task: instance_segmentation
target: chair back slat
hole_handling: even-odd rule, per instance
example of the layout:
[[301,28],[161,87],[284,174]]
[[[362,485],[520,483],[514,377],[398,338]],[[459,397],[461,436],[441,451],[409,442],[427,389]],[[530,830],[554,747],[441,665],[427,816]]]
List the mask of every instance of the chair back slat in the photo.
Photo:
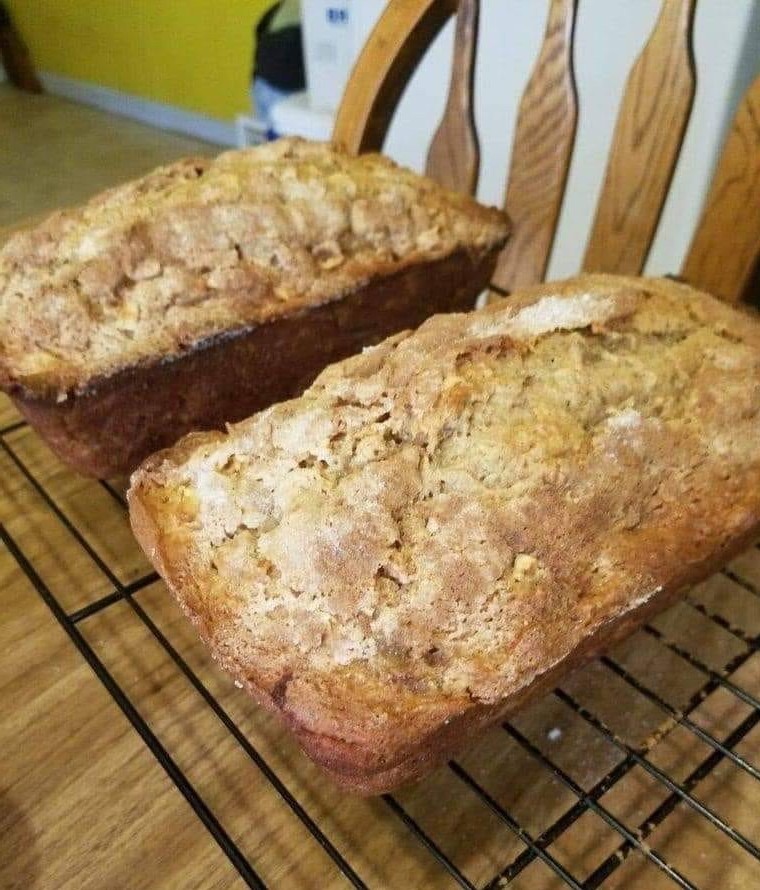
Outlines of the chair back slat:
[[480,0],[461,0],[457,14],[451,77],[447,101],[441,122],[431,142],[427,156],[426,173],[441,184],[454,190],[473,195],[476,191],[479,169],[479,145],[474,116],[473,89]]
[[[696,88],[692,41],[696,0],[661,0],[658,18],[628,76],[613,133],[607,165],[582,266],[584,271],[641,274],[653,241],[683,143]],[[427,172],[443,184],[462,192],[475,193],[480,151],[473,113],[473,73],[477,45],[478,0],[389,0],[356,63],[337,114],[333,140],[353,154],[381,149],[401,94],[423,56],[449,18],[457,14],[453,67],[444,114],[428,153]],[[573,43],[578,0],[546,0],[549,9],[543,43],[519,106],[504,205],[513,222],[513,233],[499,261],[493,281],[494,292],[502,294],[544,278],[554,241],[575,140],[578,105],[573,70]],[[760,277],[760,77],[745,94],[724,146],[700,219],[681,273],[689,281],[728,300],[744,299]]]
[[647,257],[667,194],[690,114],[695,88],[695,75],[691,40],[696,0],[663,0],[658,20],[644,48],[636,61],[628,78],[615,128],[605,177],[583,263],[583,270],[640,275]]
[[747,297],[746,292],[760,258],[760,75],[745,92],[724,144],[704,207],[682,269],[682,275],[687,281],[728,301],[737,301]]
[[398,101],[409,79],[430,45],[443,26],[458,8],[458,0],[393,0],[386,7],[367,40],[354,66],[338,110],[332,136],[333,141],[349,152],[355,154],[381,149]]
[[493,281],[507,292],[521,285],[539,282],[544,277],[556,230],[574,144],[577,116],[577,101],[572,56],[577,0],[551,0],[542,47],[519,106],[504,206],[512,221],[513,232],[500,258]]

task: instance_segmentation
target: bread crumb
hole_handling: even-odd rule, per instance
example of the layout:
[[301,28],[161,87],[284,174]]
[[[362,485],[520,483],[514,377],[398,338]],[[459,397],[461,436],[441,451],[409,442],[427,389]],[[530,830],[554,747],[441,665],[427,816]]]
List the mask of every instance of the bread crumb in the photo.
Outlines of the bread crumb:
[[513,566],[513,576],[516,581],[520,581],[537,570],[539,565],[538,560],[533,556],[529,554],[521,554],[516,555]]
[[607,420],[607,424],[614,429],[633,429],[641,425],[643,419],[641,414],[632,408],[628,408],[616,414],[611,415]]

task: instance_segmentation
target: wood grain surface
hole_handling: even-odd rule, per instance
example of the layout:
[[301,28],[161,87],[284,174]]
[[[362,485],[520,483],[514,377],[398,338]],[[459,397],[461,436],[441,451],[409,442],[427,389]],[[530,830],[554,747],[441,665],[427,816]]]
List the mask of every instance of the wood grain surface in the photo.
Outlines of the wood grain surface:
[[474,97],[473,92],[480,0],[461,0],[457,14],[452,69],[448,95],[442,120],[431,142],[427,156],[426,173],[441,184],[453,190],[474,195],[477,185],[479,170],[479,145],[474,115]]
[[[760,782],[716,751],[683,722],[682,713],[721,742],[758,717],[756,709],[713,677],[760,697],[760,588],[760,550],[753,548],[731,564],[732,575],[718,574],[611,653],[570,677],[561,689],[476,740],[457,762],[387,800],[362,800],[340,792],[298,750],[287,732],[217,669],[161,582],[151,583],[150,568],[131,535],[124,509],[103,486],[69,472],[0,395],[0,525],[68,615],[93,610],[76,625],[100,662],[266,885],[287,890],[348,887],[347,880],[284,795],[291,798],[368,887],[458,888],[442,856],[476,887],[547,890],[565,886],[545,863],[531,856],[524,838],[539,839],[547,853],[581,883],[623,890],[665,890],[676,885],[646,852],[652,851],[701,889],[754,890],[760,885],[760,863],[626,755],[627,745],[673,780],[686,783],[698,800],[754,844],[760,845]],[[64,632],[9,550],[0,544],[0,746],[0,886],[28,890],[56,888],[235,888],[245,886],[242,878]],[[381,28],[374,45],[385,69],[365,81],[355,122],[346,110],[342,126],[356,152],[382,136],[393,109],[389,102],[411,68],[407,36]],[[399,0],[394,24],[410,27],[426,46],[457,4]],[[752,766],[760,767],[760,724],[752,724],[733,747]],[[758,112],[755,92],[740,125],[745,141]],[[132,599],[114,595],[114,579],[121,585],[147,580]],[[619,820],[640,843],[628,846],[610,821]],[[383,112],[367,133],[360,114],[371,114],[373,104]],[[390,57],[399,45],[409,53],[399,68]],[[412,823],[427,835],[424,841],[409,829]],[[609,734],[587,717],[602,720]]]
[[[161,582],[149,583],[130,600],[105,601],[111,587],[82,541],[124,582],[148,569],[131,538],[122,505],[98,483],[69,473],[27,427],[0,434],[0,523],[66,611],[97,609],[76,625],[102,665],[267,886],[289,890],[345,887],[345,877],[263,771],[270,771],[368,887],[454,888],[457,882],[384,799],[360,799],[338,791],[300,751],[274,717],[262,711],[216,667]],[[238,874],[57,623],[10,553],[0,549],[0,686],[4,759],[0,819],[0,886],[24,888],[177,887],[242,887]],[[473,742],[457,763],[469,779],[448,766],[395,795],[395,804],[475,887],[494,887],[517,866],[511,887],[558,889],[562,882],[539,860],[522,869],[527,847],[498,813],[500,808],[535,839],[563,819],[548,852],[577,879],[603,874],[620,860],[603,886],[640,890],[670,886],[670,879],[640,851],[627,849],[607,818],[619,819],[696,886],[743,890],[760,886],[760,864],[688,806],[668,804],[668,788],[628,761],[623,751],[563,699],[551,694],[517,716],[507,729],[495,728]],[[731,564],[737,580],[719,574],[693,592],[691,599],[657,618],[650,633],[642,631],[613,651],[611,664],[596,662],[566,680],[563,693],[598,717],[622,743],[649,752],[648,760],[680,782],[715,752],[671,715],[692,708],[691,719],[722,740],[753,713],[736,695],[720,688],[700,697],[707,675],[664,644],[667,639],[717,672],[737,656],[745,659],[729,678],[751,694],[760,696],[760,654],[748,655],[744,640],[760,633],[760,598],[745,585],[760,587],[760,550],[754,548]],[[756,843],[760,843],[760,784],[733,764],[721,760],[693,789],[698,798]],[[760,764],[759,725],[735,747],[749,762]],[[0,429],[15,423],[15,411],[0,397]],[[597,801],[597,813],[582,806],[568,781]],[[666,819],[650,826],[653,811],[670,806]],[[621,668],[643,687],[637,688],[617,673]],[[52,499],[60,514],[53,512],[35,483]],[[605,786],[608,771],[617,770],[618,782]],[[549,758],[566,777],[546,767],[541,757]],[[642,693],[659,695],[671,712]]]
[[435,37],[457,8],[458,0],[396,0],[388,4],[367,40],[355,64],[337,111],[332,140],[354,154],[381,149],[397,103],[416,66]]
[[704,207],[682,269],[682,276],[691,283],[729,301],[744,299],[760,254],[760,75],[747,90],[740,104],[724,144]]
[[[681,149],[692,106],[696,81],[692,42],[696,0],[662,0],[658,18],[627,79],[611,141],[611,147],[582,266],[584,271],[641,274],[653,241]],[[337,114],[333,138],[353,153],[381,149],[398,100],[414,69],[447,19],[457,11],[457,26],[449,90],[443,117],[429,148],[426,172],[449,187],[472,194],[477,184],[479,145],[473,110],[473,88],[478,4],[472,0],[394,0],[384,11],[356,63]],[[519,105],[504,204],[514,228],[494,275],[495,296],[545,277],[561,209],[576,132],[577,102],[572,59],[577,0],[549,0],[547,24],[540,52]],[[684,268],[685,277],[729,299],[740,299],[758,275],[757,256],[760,249],[760,217],[751,211],[759,201],[757,84],[753,85],[740,108]],[[738,249],[734,249],[730,233],[738,232]]]
[[[0,697],[3,713],[0,729],[3,762],[0,787],[0,885],[6,890],[30,890],[50,888],[123,888],[153,890],[158,887],[207,888],[242,888],[244,884],[54,619],[4,548],[0,552],[0,600],[3,606],[0,627]],[[19,534],[29,548],[35,539]]]
[[695,87],[695,76],[692,46],[693,20],[696,0],[662,0],[660,15],[644,48],[635,63],[628,78],[615,128],[603,185],[583,262],[583,270],[637,275],[642,271],[653,239],[679,154],[691,109]]
[[519,105],[504,206],[513,223],[513,231],[501,255],[493,280],[495,284],[507,291],[543,280],[545,274],[561,208],[576,133],[577,103],[572,56],[577,0],[551,0],[544,37],[539,55]]

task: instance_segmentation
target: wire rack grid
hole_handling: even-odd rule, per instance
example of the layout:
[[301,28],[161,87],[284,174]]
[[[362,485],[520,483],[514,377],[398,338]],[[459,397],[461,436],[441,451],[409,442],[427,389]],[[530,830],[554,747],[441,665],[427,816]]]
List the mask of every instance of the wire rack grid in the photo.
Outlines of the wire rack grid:
[[[283,731],[206,663],[180,625],[157,577],[138,556],[128,572],[116,561],[128,533],[122,483],[84,481],[66,471],[22,420],[13,420],[0,429],[0,456],[26,498],[37,505],[38,524],[19,534],[4,514],[0,534],[7,551],[188,805],[187,819],[198,818],[246,886],[412,886],[481,888],[724,887],[760,886],[760,826],[755,815],[760,798],[760,678],[760,551],[757,547],[614,651],[572,677],[551,695],[475,743],[468,752],[413,788],[369,802],[338,793],[293,747]],[[98,640],[104,630],[90,631],[96,621],[107,621],[117,649],[127,622],[156,644],[174,677],[181,677],[196,710],[218,727],[259,779],[243,803],[252,826],[285,820],[278,853],[265,856],[213,795],[182,763],[175,746],[139,693],[131,690]],[[45,527],[62,533],[74,561],[84,560],[102,582],[84,602],[51,585],[36,546]],[[107,522],[88,517],[89,509],[110,517]]]

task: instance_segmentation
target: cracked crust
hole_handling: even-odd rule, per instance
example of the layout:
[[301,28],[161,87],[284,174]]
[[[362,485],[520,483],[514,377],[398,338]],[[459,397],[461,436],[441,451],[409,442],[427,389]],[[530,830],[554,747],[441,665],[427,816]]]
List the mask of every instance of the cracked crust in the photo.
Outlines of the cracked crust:
[[134,533],[217,658],[262,703],[281,714],[308,753],[348,788],[375,794],[420,775],[464,744],[472,731],[496,721],[665,606],[760,532],[760,325],[757,318],[684,286],[663,280],[585,276],[531,289],[473,314],[437,316],[323,372],[303,397],[270,408],[223,433],[191,436],[148,460],[133,476],[129,498]]
[[508,230],[505,214],[448,191],[378,155],[348,156],[325,144],[287,138],[267,145],[210,158],[185,159],[98,195],[81,208],[54,214],[37,228],[17,234],[0,250],[0,386],[28,398],[64,399],[89,390],[122,371],[150,365],[206,346],[216,338],[288,318],[354,293],[372,281],[420,263],[440,260],[462,250],[480,257],[503,246]]
[[102,478],[131,473],[145,457],[193,430],[219,428],[302,392],[328,363],[349,356],[399,330],[417,325],[434,313],[469,309],[490,280],[498,250],[477,257],[460,249],[444,259],[416,262],[393,274],[377,278],[341,300],[314,307],[190,351],[180,357],[125,370],[92,384],[86,394],[71,396],[60,403],[48,398],[13,396],[16,406],[62,460],[79,472]]

